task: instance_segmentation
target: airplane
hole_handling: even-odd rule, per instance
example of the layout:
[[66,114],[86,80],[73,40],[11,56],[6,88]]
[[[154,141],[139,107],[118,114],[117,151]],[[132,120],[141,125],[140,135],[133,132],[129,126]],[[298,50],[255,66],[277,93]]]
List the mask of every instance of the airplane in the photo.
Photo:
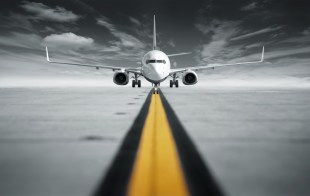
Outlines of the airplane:
[[177,79],[181,77],[184,85],[195,85],[198,81],[198,74],[194,71],[208,69],[213,69],[217,67],[236,65],[251,64],[264,63],[264,45],[262,49],[261,59],[258,61],[242,62],[238,63],[218,64],[207,64],[202,66],[198,66],[175,69],[171,69],[169,57],[190,54],[188,53],[168,54],[168,55],[158,49],[156,45],[156,27],[155,16],[154,14],[153,33],[153,46],[152,50],[146,53],[143,57],[141,61],[141,66],[137,68],[131,68],[111,66],[97,65],[84,64],[64,62],[51,61],[49,57],[48,48],[46,45],[46,58],[49,63],[53,63],[60,64],[81,66],[88,67],[92,67],[98,69],[109,69],[114,71],[113,82],[118,85],[127,85],[130,81],[129,74],[133,74],[132,86],[133,88],[137,85],[140,89],[141,85],[141,80],[137,80],[140,76],[144,77],[147,81],[151,82],[153,86],[157,87],[165,80],[170,76],[173,80],[170,80],[170,87],[171,89],[174,85],[177,89],[179,87],[179,83]]

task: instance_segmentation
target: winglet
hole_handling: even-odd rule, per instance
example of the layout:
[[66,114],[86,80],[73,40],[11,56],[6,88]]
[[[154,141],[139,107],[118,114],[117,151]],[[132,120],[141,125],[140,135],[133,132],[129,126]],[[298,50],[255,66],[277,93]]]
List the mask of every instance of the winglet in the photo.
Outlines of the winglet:
[[259,62],[264,62],[264,45],[262,51],[261,61]]
[[50,62],[48,50],[47,45],[46,47],[46,58],[48,62]]

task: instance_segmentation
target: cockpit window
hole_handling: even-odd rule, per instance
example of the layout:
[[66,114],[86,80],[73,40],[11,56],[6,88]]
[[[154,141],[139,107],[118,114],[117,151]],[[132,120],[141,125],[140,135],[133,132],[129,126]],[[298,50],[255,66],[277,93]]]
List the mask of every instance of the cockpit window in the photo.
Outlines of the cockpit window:
[[155,60],[146,60],[146,64],[151,63],[155,63],[157,61]]
[[146,64],[151,63],[164,63],[165,65],[166,61],[164,60],[146,60]]

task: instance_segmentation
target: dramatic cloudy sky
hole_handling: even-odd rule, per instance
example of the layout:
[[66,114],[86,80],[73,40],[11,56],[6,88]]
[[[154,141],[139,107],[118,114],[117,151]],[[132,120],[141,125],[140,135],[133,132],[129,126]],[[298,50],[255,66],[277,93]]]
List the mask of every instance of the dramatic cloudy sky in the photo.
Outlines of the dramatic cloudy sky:
[[76,79],[81,81],[107,78],[111,81],[112,72],[108,71],[60,65],[53,65],[45,63],[45,44],[49,47],[52,59],[57,60],[132,67],[139,66],[138,62],[146,51],[151,50],[152,40],[152,16],[156,14],[158,37],[158,46],[166,53],[192,52],[190,55],[172,58],[172,63],[175,68],[215,63],[234,62],[259,59],[262,46],[266,47],[266,63],[258,66],[239,66],[227,68],[220,68],[213,71],[199,73],[202,78],[206,76],[214,81],[225,78],[247,80],[255,80],[266,79],[264,81],[289,80],[301,83],[309,82],[310,72],[310,3],[306,0],[192,0],[188,1],[174,0],[81,0],[50,0],[40,1],[30,0],[24,1],[10,0],[1,3],[0,22],[0,82],[2,86],[18,81],[22,83],[26,81],[57,83],[57,80]]

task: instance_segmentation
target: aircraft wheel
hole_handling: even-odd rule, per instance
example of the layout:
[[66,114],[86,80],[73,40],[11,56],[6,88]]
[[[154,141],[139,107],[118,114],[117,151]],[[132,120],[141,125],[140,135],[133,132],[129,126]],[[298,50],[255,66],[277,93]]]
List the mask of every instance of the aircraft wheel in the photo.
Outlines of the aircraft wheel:
[[138,80],[138,86],[140,89],[141,85],[141,80]]
[[134,88],[136,84],[135,80],[132,80],[132,87]]
[[178,88],[179,86],[178,80],[176,80],[175,83],[175,87]]
[[174,87],[173,86],[173,82],[174,81],[170,80],[170,88]]

